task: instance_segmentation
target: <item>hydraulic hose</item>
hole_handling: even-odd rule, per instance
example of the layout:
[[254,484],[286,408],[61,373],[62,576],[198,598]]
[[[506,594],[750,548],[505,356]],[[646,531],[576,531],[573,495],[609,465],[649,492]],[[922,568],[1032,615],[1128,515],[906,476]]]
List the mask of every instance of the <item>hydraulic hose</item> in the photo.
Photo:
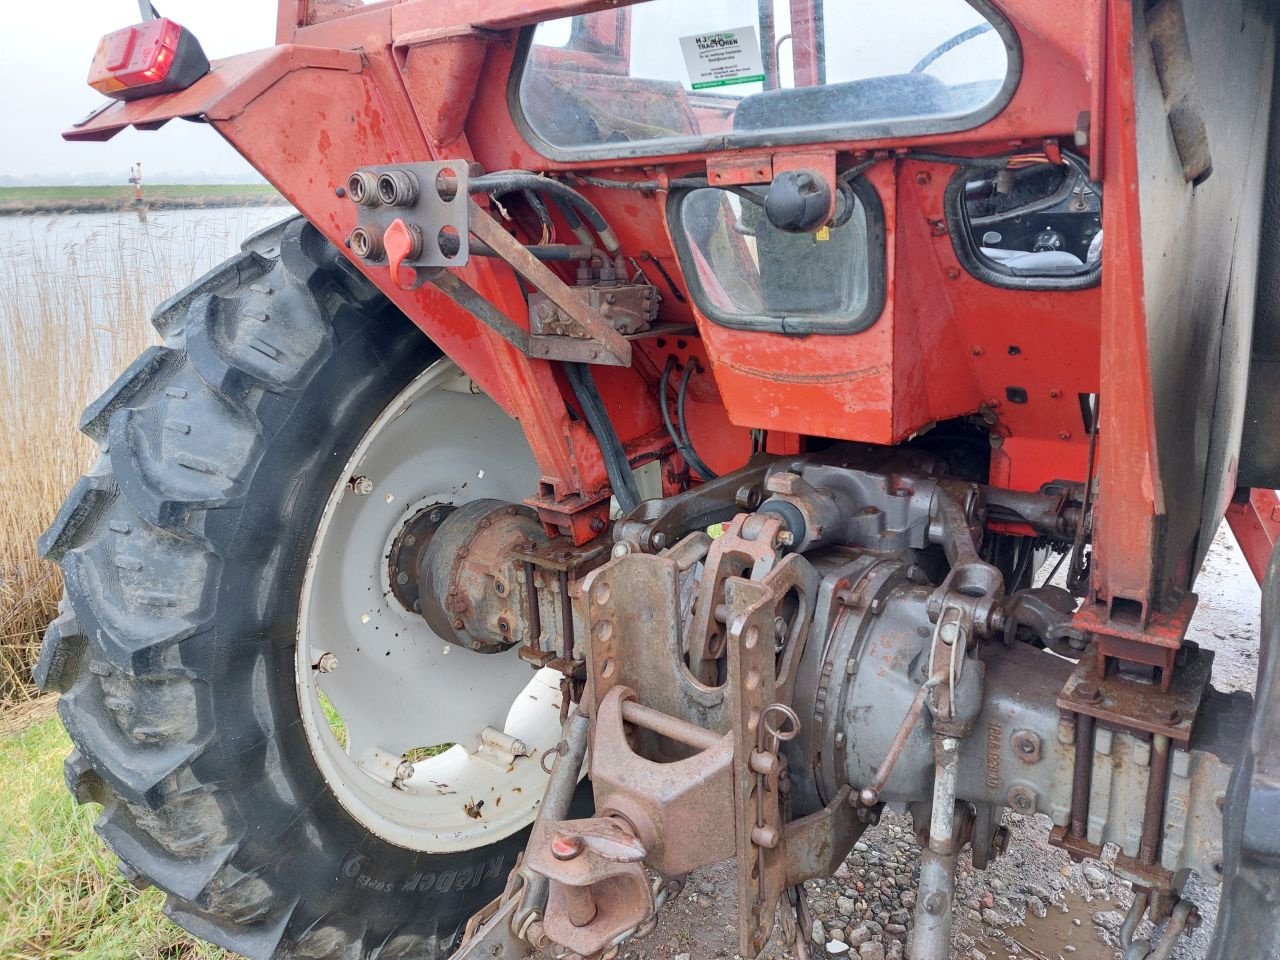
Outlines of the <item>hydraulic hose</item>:
[[[563,182],[522,170],[509,170],[482,175],[469,180],[469,190],[473,193],[487,193],[499,196],[514,192],[533,191],[547,194],[559,205],[570,208],[591,226],[599,236],[602,246],[611,253],[615,253],[620,249],[620,245],[612,229],[598,209],[586,197]],[[574,222],[570,219],[571,229]]]
[[667,392],[671,377],[677,362],[675,355],[670,355],[666,363],[659,380],[659,407],[664,425],[678,451],[693,470],[705,479],[714,479],[714,475],[693,449],[686,433],[673,422],[667,404]]
[[640,502],[640,495],[623,446],[614,429],[596,386],[589,365],[567,361],[563,366],[569,383],[582,410],[585,418],[601,449],[607,474],[615,497],[623,513],[630,513]]
[[686,400],[688,385],[694,369],[694,362],[690,359],[682,376],[677,395],[677,422],[688,456],[692,458],[691,466],[705,479],[710,480],[718,476],[695,451],[688,430],[686,416]]

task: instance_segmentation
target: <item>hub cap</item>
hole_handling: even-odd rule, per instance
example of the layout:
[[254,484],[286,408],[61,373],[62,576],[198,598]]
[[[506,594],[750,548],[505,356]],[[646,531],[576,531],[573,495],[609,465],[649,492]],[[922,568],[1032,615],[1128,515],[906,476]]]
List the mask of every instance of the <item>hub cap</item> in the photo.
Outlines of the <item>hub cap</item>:
[[421,535],[424,510],[447,509],[480,497],[518,501],[537,485],[538,473],[519,426],[461,376],[452,362],[442,360],[425,371],[383,411],[359,443],[322,513],[304,580],[297,637],[296,678],[303,722],[316,762],[338,799],[363,825],[390,842],[424,852],[456,852],[495,842],[531,823],[548,779],[539,761],[560,739],[558,673],[547,670],[535,673],[511,651],[487,656],[441,641],[390,581],[388,558],[408,536]]

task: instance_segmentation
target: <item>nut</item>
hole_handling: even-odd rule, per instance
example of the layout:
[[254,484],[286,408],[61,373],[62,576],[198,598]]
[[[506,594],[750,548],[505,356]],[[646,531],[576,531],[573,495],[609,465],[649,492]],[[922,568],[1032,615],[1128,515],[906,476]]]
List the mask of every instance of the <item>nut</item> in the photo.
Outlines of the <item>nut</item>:
[[1036,798],[1034,793],[1028,788],[1024,786],[1016,786],[1011,788],[1007,796],[1008,805],[1018,813],[1024,815],[1029,815],[1034,813],[1036,809]]
[[1096,703],[1102,700],[1102,693],[1096,684],[1089,682],[1080,682],[1074,689],[1072,695],[1074,698],[1087,703]]
[[374,489],[374,483],[366,476],[361,475],[351,478],[349,485],[353,492],[358,496],[366,496],[372,493]]
[[338,657],[332,653],[324,653],[320,657],[315,665],[315,669],[321,673],[330,673],[336,670],[339,665]]
[[1037,734],[1029,730],[1019,730],[1013,735],[1011,742],[1015,756],[1020,760],[1029,764],[1038,763],[1042,757],[1042,740]]

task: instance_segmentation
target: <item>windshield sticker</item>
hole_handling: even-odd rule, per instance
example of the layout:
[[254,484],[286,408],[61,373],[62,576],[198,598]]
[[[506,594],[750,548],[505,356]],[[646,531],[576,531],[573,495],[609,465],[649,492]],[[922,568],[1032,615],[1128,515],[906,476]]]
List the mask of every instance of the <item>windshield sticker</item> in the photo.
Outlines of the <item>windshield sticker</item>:
[[693,90],[697,90],[753,82],[763,82],[764,78],[760,49],[754,25],[727,30],[694,35],[680,38],[680,43]]

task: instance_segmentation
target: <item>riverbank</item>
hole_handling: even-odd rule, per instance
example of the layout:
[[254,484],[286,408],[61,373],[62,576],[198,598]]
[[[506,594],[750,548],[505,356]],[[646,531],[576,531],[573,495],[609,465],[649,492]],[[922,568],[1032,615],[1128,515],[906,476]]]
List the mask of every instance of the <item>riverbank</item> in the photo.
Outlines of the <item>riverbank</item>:
[[[16,187],[0,188],[0,216],[52,215],[82,213],[110,212],[137,208],[133,186],[124,185]],[[149,210],[287,205],[288,201],[270,185],[264,184],[236,184],[158,185],[144,186],[142,207]]]

